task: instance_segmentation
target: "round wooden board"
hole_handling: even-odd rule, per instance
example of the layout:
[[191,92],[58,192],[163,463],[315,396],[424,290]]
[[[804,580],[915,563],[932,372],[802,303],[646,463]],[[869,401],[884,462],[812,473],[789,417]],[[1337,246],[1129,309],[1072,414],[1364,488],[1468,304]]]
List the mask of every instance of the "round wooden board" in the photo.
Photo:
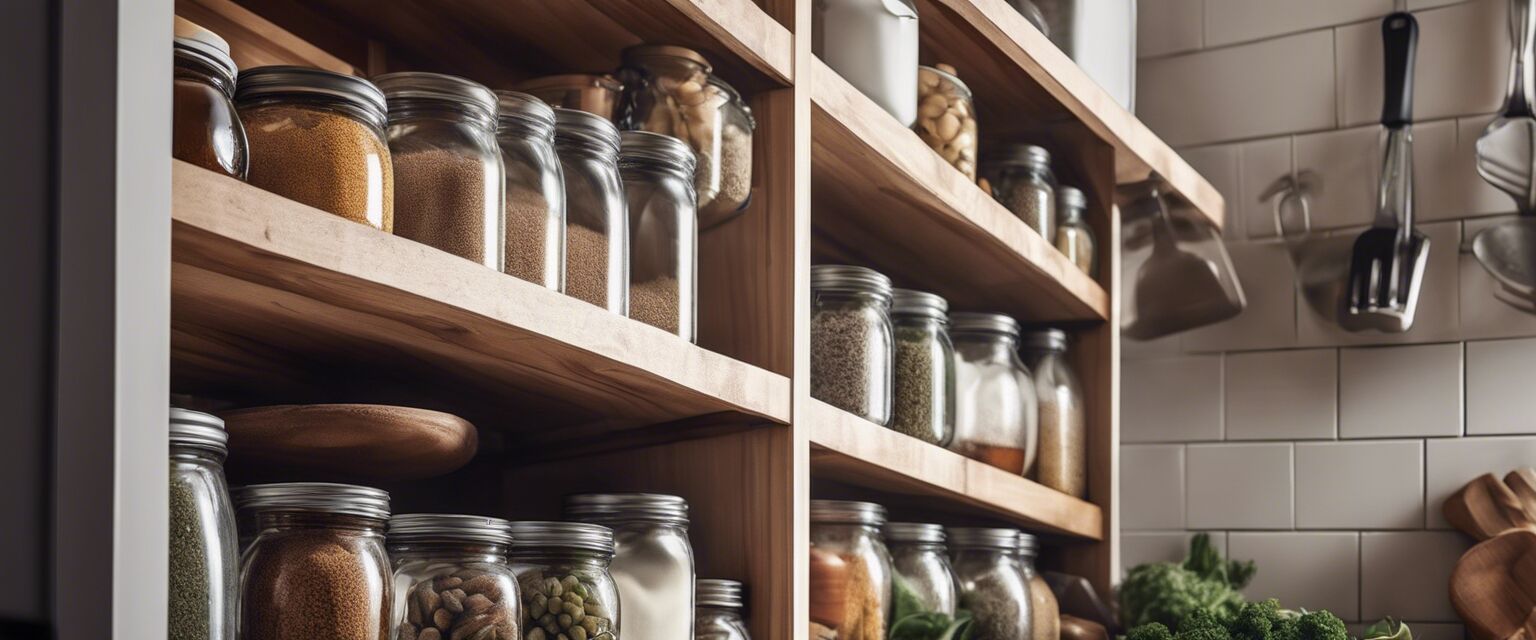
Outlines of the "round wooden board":
[[307,470],[327,476],[383,481],[420,479],[445,474],[465,465],[477,452],[477,431],[472,424],[452,414],[416,408],[361,404],[324,404],[316,405],[281,405],[222,412],[229,435],[230,463],[240,468],[277,467]]
[[1464,554],[1453,571],[1450,582],[1450,599],[1456,611],[1466,624],[1471,637],[1482,639],[1504,639],[1514,637],[1523,630],[1525,638],[1536,638],[1536,595],[1536,532],[1516,529],[1477,544]]

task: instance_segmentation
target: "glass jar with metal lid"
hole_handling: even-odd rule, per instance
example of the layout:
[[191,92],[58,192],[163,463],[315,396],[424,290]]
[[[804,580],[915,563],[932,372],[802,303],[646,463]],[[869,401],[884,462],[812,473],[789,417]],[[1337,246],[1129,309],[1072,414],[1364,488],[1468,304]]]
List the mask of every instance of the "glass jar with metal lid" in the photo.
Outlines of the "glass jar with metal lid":
[[697,205],[701,209],[709,207],[720,192],[721,181],[720,162],[724,109],[731,97],[718,85],[708,82],[712,68],[702,54],[684,47],[667,45],[640,45],[627,48],[622,52],[623,66],[617,74],[624,87],[620,123],[624,130],[640,130],[672,136],[687,142],[697,156],[694,177]]
[[382,92],[368,80],[314,68],[291,66],[263,66],[240,72],[235,100],[248,141],[251,160],[248,181],[256,186],[341,217],[386,231],[394,229],[394,170],[385,136],[386,104]]
[[1031,640],[1060,640],[1060,615],[1058,602],[1050,586],[1034,567],[1039,550],[1039,544],[1035,536],[1021,531],[1018,536],[1020,564],[1030,595],[1032,626],[1032,632],[1030,636]]
[[1055,197],[1055,179],[1050,166],[1051,156],[1047,150],[1039,146],[1024,144],[1003,144],[987,154],[982,163],[981,173],[993,198],[1049,241],[1055,241],[1056,204]]
[[699,228],[706,230],[719,225],[744,212],[751,198],[752,180],[753,142],[752,138],[756,123],[750,108],[736,90],[720,78],[710,75],[708,84],[728,97],[722,109],[720,130],[721,144],[718,159],[719,191],[712,201],[699,203]]
[[[904,612],[898,611],[894,616],[939,613],[953,617],[957,611],[958,595],[945,543],[945,531],[941,525],[922,523],[890,523],[885,526],[885,536],[893,561],[893,598],[897,608],[901,609],[904,596],[911,602],[912,609]],[[902,623],[902,619],[892,619],[893,627]]]
[[940,446],[947,446],[954,436],[954,399],[955,395],[954,350],[948,331],[947,302],[941,297],[930,293],[905,289],[894,289],[891,313],[895,343],[894,397],[891,424],[892,429]]
[[698,579],[696,585],[697,604],[695,608],[694,628],[696,640],[750,640],[750,635],[742,615],[743,603],[743,585],[739,581],[718,579]]
[[556,108],[555,146],[560,160],[565,188],[567,232],[566,247],[566,294],[617,313],[628,314],[629,248],[627,207],[617,165],[620,148],[619,132],[611,121],[583,111]]
[[497,141],[497,97],[486,87],[458,77],[426,72],[404,72],[379,75],[374,81],[385,94],[389,109],[387,134],[396,182],[394,233],[500,271],[505,269],[505,254],[508,241],[505,218],[503,165]]
[[1061,186],[1056,189],[1056,201],[1058,213],[1056,234],[1054,240],[1055,246],[1076,266],[1091,277],[1097,277],[1097,262],[1096,241],[1092,231],[1085,220],[1086,208],[1086,198],[1082,191],[1070,186]]
[[564,291],[566,263],[566,219],[565,188],[559,160],[554,150],[555,114],[550,107],[531,95],[508,91],[499,91],[497,137],[505,175],[506,273],[556,291]]
[[913,125],[918,114],[917,83],[919,56],[919,15],[913,0],[818,0],[813,3],[812,45],[814,54],[842,77],[898,120],[904,127]]
[[619,165],[630,222],[630,287],[629,316],[693,342],[697,340],[697,214],[692,183],[694,155],[686,144],[674,137],[643,131],[626,131],[621,134]]
[[1032,638],[1033,624],[1030,594],[1019,558],[1019,530],[1010,528],[950,528],[949,535],[952,557],[961,606],[973,614],[969,635],[977,640],[1022,640]]
[[288,483],[253,486],[259,498],[248,505],[258,512],[259,535],[243,558],[240,595],[240,640],[288,640],[294,638],[332,638],[342,640],[389,640],[393,624],[392,570],[384,547],[385,527],[389,517],[389,495],[384,491],[368,487],[325,483]]
[[527,521],[512,523],[511,561],[518,578],[522,601],[524,640],[556,640],[562,636],[569,640],[618,640],[620,636],[620,596],[608,568],[615,552],[613,533],[609,528],[588,523]]
[[966,456],[1017,474],[1028,474],[1035,462],[1038,427],[1038,401],[1033,380],[1028,369],[1017,353],[1020,328],[1018,322],[1006,315],[986,313],[951,313],[951,334],[956,350],[956,421],[955,436],[950,448]]
[[418,638],[429,629],[436,629],[438,637],[487,637],[520,639],[521,608],[517,580],[506,558],[512,540],[510,524],[502,519],[468,515],[404,514],[391,517],[387,539],[387,549],[394,568],[395,638]]
[[886,510],[877,503],[812,499],[810,506],[810,614],[812,622],[834,631],[838,640],[885,640],[888,617],[891,611],[892,559],[881,537],[881,529],[886,521]]
[[1034,477],[1039,483],[1075,497],[1085,497],[1087,490],[1085,405],[1081,384],[1067,357],[1068,341],[1066,333],[1058,328],[1026,332],[1021,339],[1021,355],[1034,380],[1039,409],[1038,432],[1039,445]]
[[233,102],[235,92],[237,67],[230,55],[228,43],[216,34],[176,15],[174,44],[173,157],[244,180],[250,170],[246,136]]
[[517,84],[514,89],[534,96],[551,106],[585,111],[606,119],[614,120],[624,85],[608,74],[563,74],[536,78]]
[[880,425],[888,425],[891,419],[894,351],[894,340],[890,314],[892,287],[888,277],[867,268],[843,265],[814,265],[811,271],[812,293],[810,391],[813,397]]
[[582,494],[566,497],[563,515],[568,519],[602,525],[612,529],[615,549],[609,570],[616,584],[625,615],[623,632],[626,640],[689,640],[693,634],[693,617],[678,613],[695,610],[695,565],[688,533],[688,505],[680,496],[640,493]]
[[173,407],[170,411],[169,435],[170,451],[169,511],[168,640],[231,640],[235,639],[239,562],[233,510],[224,474],[223,462],[227,453],[227,434],[222,420],[212,415]]
[[918,118],[914,126],[920,138],[948,163],[972,180],[977,178],[977,153],[979,137],[972,93],[956,74],[953,67],[942,64],[933,67],[923,66],[918,69]]

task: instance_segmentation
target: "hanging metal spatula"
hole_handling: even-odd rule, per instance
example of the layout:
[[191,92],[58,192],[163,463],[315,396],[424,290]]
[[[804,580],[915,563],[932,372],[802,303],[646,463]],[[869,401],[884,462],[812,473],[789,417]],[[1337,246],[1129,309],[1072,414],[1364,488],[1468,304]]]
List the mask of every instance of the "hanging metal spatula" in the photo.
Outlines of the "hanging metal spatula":
[[1531,10],[1531,0],[1511,0],[1509,20],[1513,47],[1506,100],[1502,113],[1485,128],[1476,145],[1478,172],[1487,182],[1510,195],[1515,201],[1520,212],[1529,215],[1536,211],[1536,159],[1536,117],[1532,108],[1533,74],[1536,70],[1533,60],[1533,39],[1536,35],[1536,15]]

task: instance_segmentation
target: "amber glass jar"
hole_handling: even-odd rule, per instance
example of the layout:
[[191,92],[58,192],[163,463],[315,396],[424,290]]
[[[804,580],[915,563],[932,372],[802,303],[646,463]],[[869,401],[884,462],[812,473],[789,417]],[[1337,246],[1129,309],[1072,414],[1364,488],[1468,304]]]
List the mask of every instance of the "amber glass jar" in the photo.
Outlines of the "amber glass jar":
[[174,44],[173,157],[233,177],[245,179],[249,169],[247,139],[233,102],[235,92],[237,68],[229,53],[229,46],[221,37],[177,16]]

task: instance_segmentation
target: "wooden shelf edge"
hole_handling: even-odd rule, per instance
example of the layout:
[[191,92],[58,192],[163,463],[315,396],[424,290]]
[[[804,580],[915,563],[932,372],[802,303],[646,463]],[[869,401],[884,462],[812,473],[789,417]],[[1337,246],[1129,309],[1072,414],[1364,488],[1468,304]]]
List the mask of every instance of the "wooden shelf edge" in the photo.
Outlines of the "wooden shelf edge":
[[677,10],[693,19],[700,27],[724,44],[735,54],[754,67],[785,85],[793,84],[793,37],[790,31],[775,20],[751,0],[668,0]]

